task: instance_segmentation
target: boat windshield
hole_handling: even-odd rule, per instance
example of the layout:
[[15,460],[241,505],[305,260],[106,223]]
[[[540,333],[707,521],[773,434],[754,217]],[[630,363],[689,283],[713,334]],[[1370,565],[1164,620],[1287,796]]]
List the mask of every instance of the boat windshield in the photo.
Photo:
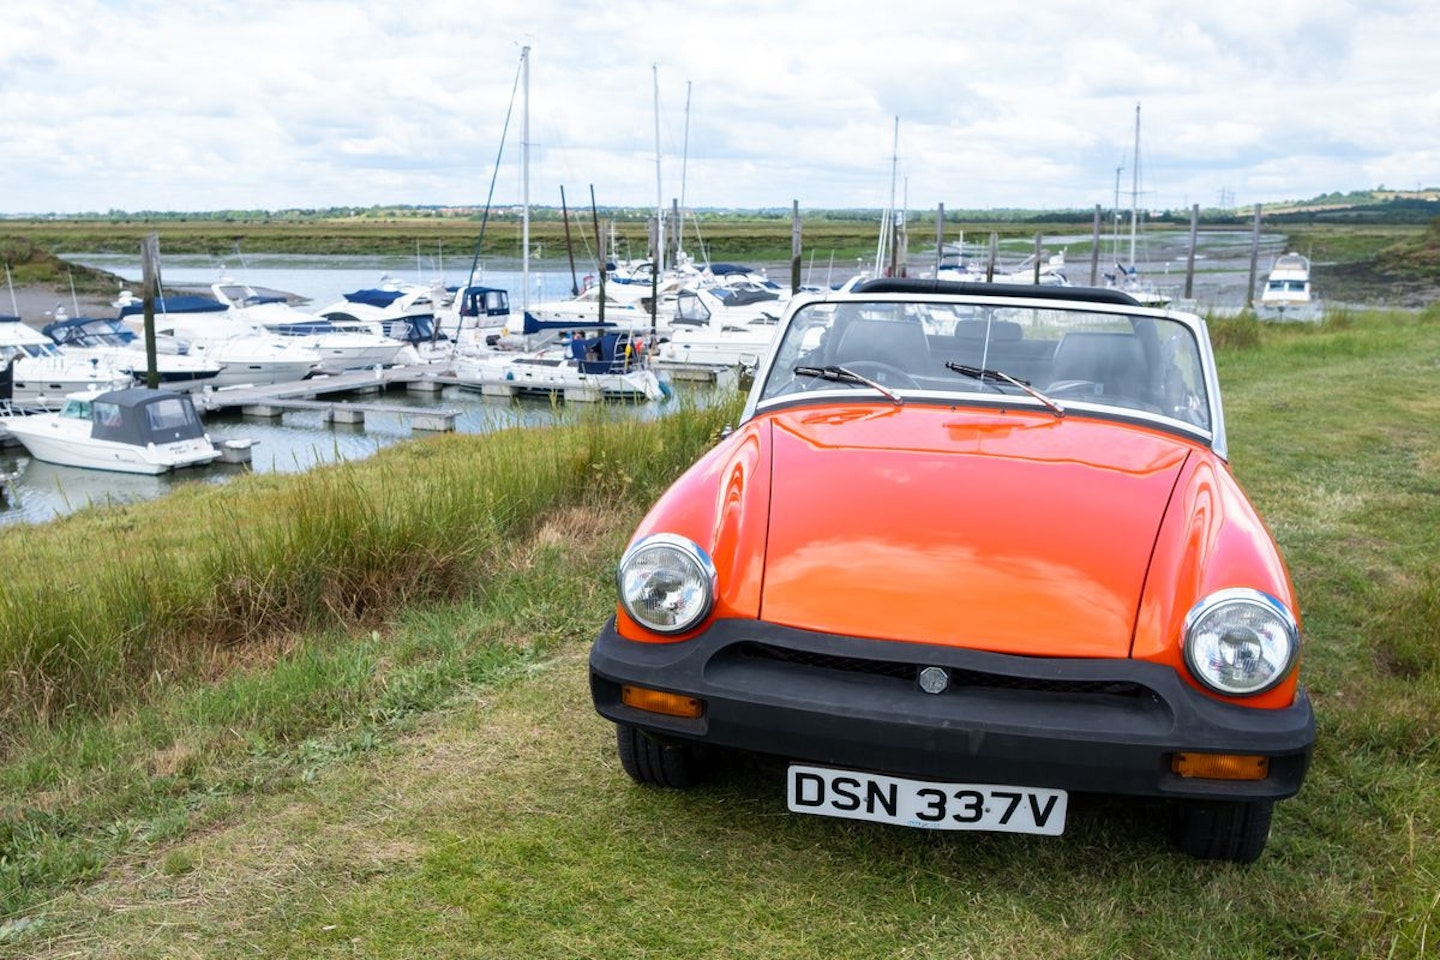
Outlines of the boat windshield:
[[160,400],[147,404],[145,410],[151,430],[157,432],[191,427],[198,424],[198,418],[192,403],[188,397],[177,396]]
[[68,398],[61,409],[60,416],[67,419],[90,420],[92,416],[92,407],[90,401],[77,398]]
[[910,397],[964,393],[1024,397],[1035,403],[1034,390],[1064,406],[1083,404],[1156,414],[1204,429],[1211,428],[1209,396],[1200,348],[1193,328],[1176,319],[1091,310],[1083,302],[1060,307],[977,304],[948,301],[879,299],[815,303],[800,307],[783,330],[759,402],[813,391],[867,389],[860,380],[815,375],[815,369],[838,368]]

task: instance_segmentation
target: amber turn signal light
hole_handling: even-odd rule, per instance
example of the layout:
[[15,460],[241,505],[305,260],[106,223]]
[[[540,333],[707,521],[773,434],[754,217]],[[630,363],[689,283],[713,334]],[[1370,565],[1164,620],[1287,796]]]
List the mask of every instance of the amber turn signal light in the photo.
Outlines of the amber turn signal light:
[[684,718],[699,718],[703,711],[703,701],[693,697],[629,685],[622,685],[621,692],[622,703],[633,708],[666,715]]
[[1205,779],[1243,781],[1259,781],[1268,777],[1268,757],[1256,755],[1240,755],[1180,752],[1174,755],[1172,762],[1172,771],[1181,777]]

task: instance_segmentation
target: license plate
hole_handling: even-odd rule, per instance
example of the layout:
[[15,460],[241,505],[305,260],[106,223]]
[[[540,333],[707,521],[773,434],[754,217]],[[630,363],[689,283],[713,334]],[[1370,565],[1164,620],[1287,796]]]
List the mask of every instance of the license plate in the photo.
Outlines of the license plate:
[[999,785],[931,782],[802,765],[790,765],[788,775],[788,807],[791,812],[871,821],[926,829],[994,831],[1059,836],[1064,830],[1068,795],[1062,790]]

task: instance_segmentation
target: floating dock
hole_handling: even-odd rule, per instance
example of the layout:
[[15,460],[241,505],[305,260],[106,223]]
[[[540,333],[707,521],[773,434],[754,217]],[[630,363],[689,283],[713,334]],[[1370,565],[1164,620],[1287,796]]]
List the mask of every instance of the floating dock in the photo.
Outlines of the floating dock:
[[460,410],[422,407],[357,400],[322,399],[337,394],[379,393],[389,388],[402,386],[411,391],[438,393],[444,386],[445,378],[436,376],[434,366],[399,366],[377,370],[365,370],[336,375],[323,375],[295,382],[205,390],[192,394],[197,407],[206,413],[239,412],[245,416],[277,418],[289,410],[321,411],[324,422],[363,425],[366,414],[395,415],[408,422],[413,430],[453,433]]

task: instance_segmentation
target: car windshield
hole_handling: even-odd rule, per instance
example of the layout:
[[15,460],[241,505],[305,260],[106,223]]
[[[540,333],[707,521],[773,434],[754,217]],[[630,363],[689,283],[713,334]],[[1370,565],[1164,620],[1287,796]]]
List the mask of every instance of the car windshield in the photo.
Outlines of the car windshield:
[[820,390],[872,390],[877,384],[908,397],[962,393],[1032,397],[1035,391],[1063,406],[1081,403],[1161,415],[1204,429],[1211,428],[1209,396],[1196,334],[1185,322],[1160,316],[1088,309],[1085,303],[1036,306],[885,299],[818,302],[799,307],[774,347],[774,357],[759,397],[760,402]]

